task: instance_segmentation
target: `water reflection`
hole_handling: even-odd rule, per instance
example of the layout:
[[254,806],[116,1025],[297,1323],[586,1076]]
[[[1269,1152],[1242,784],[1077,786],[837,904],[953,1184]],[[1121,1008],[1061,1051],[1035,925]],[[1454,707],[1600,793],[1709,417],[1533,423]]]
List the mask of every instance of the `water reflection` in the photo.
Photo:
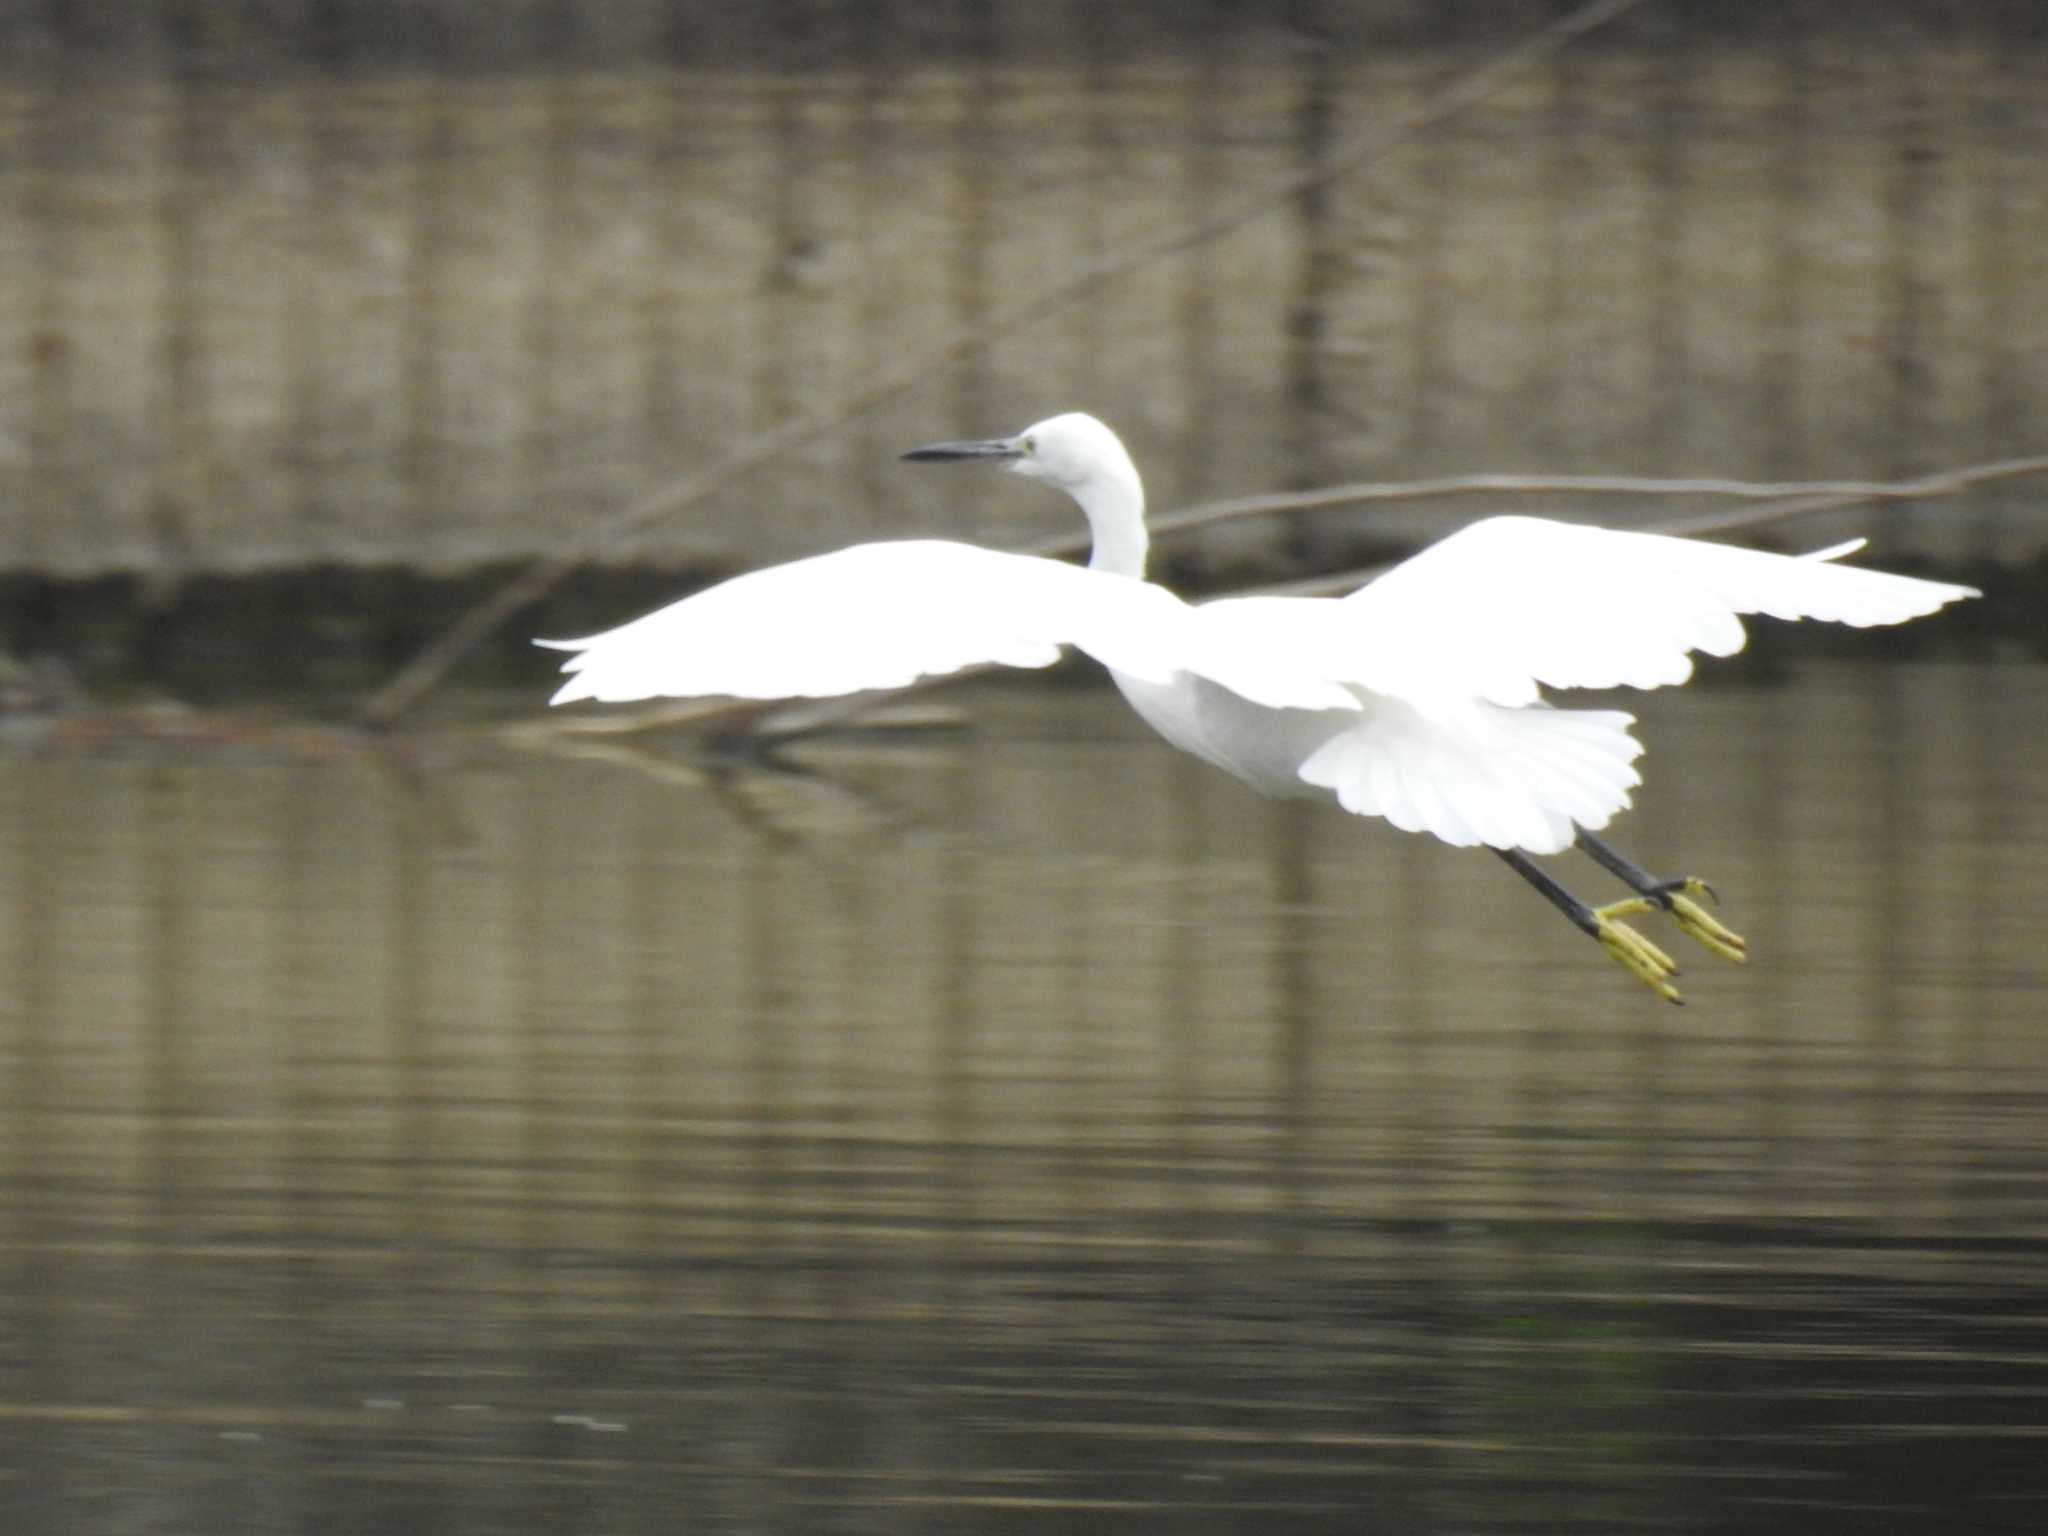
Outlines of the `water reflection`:
[[1112,698],[1015,688],[970,696],[986,733],[931,749],[843,748],[801,810],[809,836],[772,837],[730,814],[732,793],[780,825],[758,786],[696,791],[610,764],[479,753],[428,775],[429,793],[343,757],[62,753],[0,761],[8,796],[0,1303],[0,1503],[6,1531],[436,1531],[1367,1530],[2037,1528],[2048,1509],[2048,1334],[2039,1303],[2048,1250],[2048,1032],[2042,1024],[2048,674],[2037,668],[1813,668],[1788,687],[1645,700],[1654,779],[1624,839],[1651,864],[1711,874],[1760,958],[1745,971],[1693,963],[1686,1012],[1651,1003],[1492,861],[1256,798],[1140,735]]

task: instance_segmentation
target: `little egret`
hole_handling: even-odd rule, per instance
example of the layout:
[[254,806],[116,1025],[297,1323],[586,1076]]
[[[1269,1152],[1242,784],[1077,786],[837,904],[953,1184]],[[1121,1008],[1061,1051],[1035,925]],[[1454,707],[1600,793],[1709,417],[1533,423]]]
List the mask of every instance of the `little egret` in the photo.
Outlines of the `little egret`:
[[[1538,689],[1651,688],[1687,681],[1693,651],[1725,657],[1744,645],[1743,614],[1880,626],[1929,614],[1974,589],[1832,563],[1861,547],[1862,539],[1800,557],[1518,516],[1497,516],[1464,527],[1343,598],[1242,597],[1191,605],[1143,578],[1148,544],[1141,479],[1121,441],[1093,416],[1059,414],[1009,438],[936,444],[905,453],[906,460],[992,463],[1066,491],[1088,519],[1094,547],[1088,568],[937,539],[871,543],[742,575],[620,627],[582,640],[537,642],[573,653],[552,703],[705,696],[765,699],[832,696],[902,685],[984,663],[1043,668],[1072,645],[1099,660],[1135,711],[1170,742],[1272,795],[1327,796],[1349,811],[1464,847],[1490,847],[1642,983],[1675,1004],[1674,961],[1623,919],[1661,910],[1714,955],[1741,962],[1746,945],[1694,899],[1713,892],[1698,878],[1657,879],[1593,835],[1629,804],[1640,751],[1626,712],[1551,707]],[[1582,902],[1530,860],[1576,845],[1635,893],[1601,908]]]

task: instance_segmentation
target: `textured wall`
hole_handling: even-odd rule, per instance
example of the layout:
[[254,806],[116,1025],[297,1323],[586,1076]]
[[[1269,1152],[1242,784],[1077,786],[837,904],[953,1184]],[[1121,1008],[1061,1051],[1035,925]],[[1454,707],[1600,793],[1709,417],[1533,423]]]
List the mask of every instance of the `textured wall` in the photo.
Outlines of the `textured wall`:
[[[797,413],[833,406],[968,324],[1108,253],[1278,184],[1561,11],[1556,6],[1307,5],[1285,29],[1261,13],[1099,17],[1092,5],[748,9],[582,4],[471,6],[190,4],[104,27],[55,0],[0,20],[0,566],[55,571],[240,569],[338,559],[443,569],[537,552]],[[1057,506],[894,465],[898,447],[1084,404],[1126,430],[1164,503],[1342,479],[1468,469],[1877,476],[2042,449],[2026,405],[2048,386],[2048,47],[2034,6],[1905,4],[1846,26],[1820,7],[1647,5],[1364,171],[1086,295],[784,461],[603,552],[604,558],[731,562],[797,553],[852,533],[939,528],[1005,538],[1061,525]],[[1964,553],[2029,539],[2026,493],[1894,513],[1893,539]],[[1276,530],[1229,535],[1241,554],[1263,552]]]

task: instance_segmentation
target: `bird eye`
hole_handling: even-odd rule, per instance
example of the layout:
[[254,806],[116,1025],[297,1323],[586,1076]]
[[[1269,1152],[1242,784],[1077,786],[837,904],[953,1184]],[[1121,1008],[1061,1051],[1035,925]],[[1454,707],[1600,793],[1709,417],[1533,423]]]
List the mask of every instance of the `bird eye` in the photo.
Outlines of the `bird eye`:
[[1022,440],[1023,451],[1028,454],[1036,454],[1036,442],[1034,437],[1027,434]]

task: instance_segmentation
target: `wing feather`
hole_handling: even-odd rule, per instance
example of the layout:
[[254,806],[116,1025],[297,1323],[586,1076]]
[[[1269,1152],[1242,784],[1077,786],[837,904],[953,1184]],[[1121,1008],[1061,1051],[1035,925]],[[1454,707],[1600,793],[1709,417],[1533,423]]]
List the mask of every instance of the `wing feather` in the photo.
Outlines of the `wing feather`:
[[1330,680],[1219,646],[1192,621],[1193,609],[1158,585],[1058,562],[946,541],[918,540],[867,544],[741,575],[616,629],[581,639],[537,643],[573,653],[562,669],[571,675],[550,702],[715,696],[761,699],[832,696],[893,687],[987,663],[1034,669],[1052,664],[1066,645],[1076,646],[1112,668],[1147,681],[1164,682],[1180,671],[1197,672],[1258,703],[1281,707],[1356,709],[1355,695]]
[[1714,543],[1521,517],[1495,517],[1469,526],[1425,550],[1339,603],[1346,679],[1375,691],[1410,699],[1477,697],[1510,707],[1535,701],[1539,685],[1563,688],[1657,687],[1685,682],[1692,672],[1691,652],[1728,656],[1745,644],[1743,616],[1825,620],[1861,627],[1902,622],[1977,593],[1971,588],[1831,563],[1861,546],[1859,540],[1805,557],[1789,557]]
[[1576,826],[1596,831],[1630,803],[1639,751],[1624,713],[1543,708],[1538,688],[1658,687],[1687,680],[1695,653],[1730,655],[1746,642],[1742,617],[1817,618],[1861,626],[1901,622],[1975,593],[1969,588],[1830,564],[1861,541],[1800,557],[1511,516],[1478,523],[1424,551],[1351,597],[1335,602],[1278,598],[1230,599],[1198,609],[1216,641],[1356,686],[1365,705],[1356,719],[1337,728],[1299,769],[1304,782],[1330,789],[1346,809],[1459,844],[1555,852],[1569,846]]

